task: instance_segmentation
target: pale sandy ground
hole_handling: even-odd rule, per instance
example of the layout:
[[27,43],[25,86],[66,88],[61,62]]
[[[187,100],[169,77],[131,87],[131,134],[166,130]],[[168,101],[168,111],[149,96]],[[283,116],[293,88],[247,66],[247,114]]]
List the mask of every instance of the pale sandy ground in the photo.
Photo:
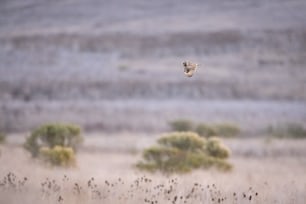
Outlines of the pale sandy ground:
[[[154,199],[161,203],[171,203],[175,195],[186,196],[192,189],[192,185],[197,182],[203,185],[204,191],[195,191],[195,195],[189,199],[186,203],[218,203],[217,198],[227,198],[221,203],[306,203],[306,197],[306,154],[305,150],[306,140],[290,140],[238,139],[224,140],[232,149],[232,156],[230,160],[235,168],[230,172],[225,173],[214,170],[198,171],[185,175],[177,175],[170,177],[159,174],[147,174],[136,170],[133,166],[141,157],[138,150],[155,142],[153,138],[137,136],[129,138],[125,136],[113,136],[113,139],[93,136],[88,138],[78,155],[78,167],[73,169],[60,169],[47,167],[38,162],[31,159],[27,152],[17,145],[16,140],[10,140],[9,145],[1,146],[0,169],[0,178],[4,177],[8,172],[14,172],[21,180],[25,175],[28,179],[26,187],[17,192],[0,187],[0,203],[56,203],[60,194],[64,199],[63,203],[144,203],[145,198],[152,199],[156,195]],[[54,179],[61,188],[58,192],[52,192],[49,198],[42,194],[40,184],[47,178]],[[158,195],[154,188],[158,184],[165,184],[165,189],[170,187],[168,180],[177,177],[177,183],[170,194],[163,192]],[[93,176],[98,189],[104,197],[100,200],[92,198],[94,193],[87,188],[87,181]],[[138,188],[135,188],[135,179],[142,177],[144,175],[153,180],[152,183],[140,183]],[[82,186],[83,190],[81,195],[74,195],[73,186],[75,182]],[[211,193],[206,185],[216,184],[216,188]],[[106,187],[105,180],[113,183],[114,187]],[[66,183],[62,181],[64,174],[70,178]],[[118,178],[124,181],[124,184],[119,184]],[[234,191],[237,195],[237,201],[233,195]],[[179,200],[175,203],[183,203],[184,200]],[[243,198],[243,193],[246,193],[247,198]],[[247,200],[251,194],[252,200]],[[254,196],[257,191],[258,196]],[[215,201],[210,200],[215,197]]]

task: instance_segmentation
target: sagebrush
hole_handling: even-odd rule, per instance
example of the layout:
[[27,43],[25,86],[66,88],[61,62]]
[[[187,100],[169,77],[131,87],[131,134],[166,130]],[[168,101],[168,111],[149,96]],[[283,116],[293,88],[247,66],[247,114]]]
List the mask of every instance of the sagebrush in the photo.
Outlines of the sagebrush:
[[56,146],[69,147],[70,147],[75,151],[80,144],[82,143],[83,139],[81,135],[81,129],[77,125],[67,124],[46,124],[34,130],[31,135],[27,138],[25,143],[24,146],[31,154],[34,158],[35,157],[39,156],[40,150],[41,148],[45,147],[52,148]]
[[0,132],[0,144],[1,144],[5,143],[6,139],[6,138],[5,134]]
[[169,123],[170,126],[173,131],[193,131],[194,127],[194,125],[192,121],[187,119],[180,119],[173,121]]
[[201,124],[197,125],[197,126],[195,130],[195,132],[197,132],[200,136],[209,137],[218,135],[216,128],[211,126],[211,125],[204,124]]
[[74,151],[73,149],[69,147],[56,146],[52,148],[46,147],[42,147],[40,150],[40,156],[43,161],[50,164],[51,165],[55,166],[68,167],[72,167],[76,165],[76,160],[75,156]]
[[206,139],[193,132],[174,132],[163,135],[157,142],[157,145],[150,147],[144,150],[143,155],[143,161],[141,161],[136,165],[139,169],[146,170],[153,172],[156,171],[160,171],[168,174],[171,173],[184,173],[192,171],[194,169],[204,168],[215,167],[220,170],[229,170],[233,167],[227,160],[230,154],[229,149],[224,145],[220,139],[216,138],[212,138]]
[[238,125],[237,125],[233,123],[218,123],[214,124],[202,123],[194,123],[193,121],[185,119],[180,119],[170,122],[169,124],[173,132],[174,131],[182,132],[185,131],[193,131],[197,133],[201,136],[206,137],[218,136],[223,137],[233,137],[239,135],[241,131]]
[[304,126],[298,123],[289,123],[285,124],[278,124],[273,126],[269,126],[267,130],[267,133],[275,137],[282,138],[295,138],[297,139],[302,138],[306,138],[306,128],[304,128]]

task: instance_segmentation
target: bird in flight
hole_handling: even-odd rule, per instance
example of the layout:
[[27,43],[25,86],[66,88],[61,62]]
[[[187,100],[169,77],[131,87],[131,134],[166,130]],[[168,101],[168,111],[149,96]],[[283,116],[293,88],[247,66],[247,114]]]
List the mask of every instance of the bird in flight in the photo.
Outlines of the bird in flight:
[[195,71],[198,66],[198,64],[190,62],[191,61],[185,61],[183,62],[184,70],[184,74],[189,77],[192,77]]

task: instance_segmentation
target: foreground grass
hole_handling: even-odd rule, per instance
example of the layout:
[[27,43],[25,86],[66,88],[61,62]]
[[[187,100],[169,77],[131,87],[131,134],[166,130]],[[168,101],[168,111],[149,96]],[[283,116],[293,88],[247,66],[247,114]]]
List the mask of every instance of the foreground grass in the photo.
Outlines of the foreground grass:
[[162,203],[187,203],[261,203],[305,203],[305,194],[297,188],[295,181],[292,181],[284,186],[274,186],[273,182],[268,181],[258,182],[254,185],[241,185],[237,179],[237,184],[232,183],[230,188],[228,184],[221,184],[217,178],[217,182],[206,181],[205,178],[201,179],[198,177],[181,177],[177,176],[167,177],[157,177],[153,175],[144,175],[131,178],[124,175],[120,177],[108,179],[109,178],[99,179],[93,177],[89,177],[81,180],[72,178],[64,174],[57,178],[47,177],[38,181],[35,177],[31,178],[9,172],[9,173],[3,176],[0,182],[0,203],[33,203],[31,204],[40,203],[74,203],[79,204],[88,203],[92,204],[99,203],[132,203],[130,204],[145,203],[155,204]]
[[127,183],[123,178],[119,177],[115,180],[97,180],[93,177],[87,179],[87,182],[80,182],[72,180],[66,175],[63,175],[62,179],[58,180],[48,177],[40,181],[40,187],[36,188],[31,188],[30,180],[26,177],[19,177],[10,171],[0,182],[0,199],[1,203],[17,203],[21,202],[32,203],[150,203],[150,204],[165,203],[242,203],[240,202],[258,203],[262,200],[259,192],[251,186],[247,189],[241,189],[233,192],[225,191],[214,183],[210,184],[206,184],[199,182],[195,182],[185,183],[177,177],[165,178],[161,180],[153,177],[141,176]]
[[[83,203],[115,203],[139,204],[144,203],[175,203],[179,204],[188,203],[289,203],[305,204],[306,199],[305,191],[306,187],[306,166],[305,153],[302,148],[306,141],[302,140],[298,141],[294,140],[290,141],[278,140],[268,144],[263,142],[250,140],[240,141],[231,140],[233,149],[236,153],[231,160],[234,168],[231,172],[223,173],[211,169],[207,171],[198,171],[185,175],[176,175],[169,177],[159,174],[143,174],[132,167],[141,155],[113,152],[81,150],[78,155],[78,167],[66,169],[58,168],[50,168],[32,159],[21,147],[1,146],[2,154],[0,158],[0,203],[23,203],[27,204],[62,203]],[[260,156],[262,151],[256,152],[262,145],[265,150],[268,146],[274,147],[264,156]],[[245,148],[254,152],[238,153],[235,146],[241,150],[243,143]],[[292,149],[297,149],[297,145],[301,145],[300,152],[292,153]],[[282,154],[272,154],[272,152],[282,150]]]

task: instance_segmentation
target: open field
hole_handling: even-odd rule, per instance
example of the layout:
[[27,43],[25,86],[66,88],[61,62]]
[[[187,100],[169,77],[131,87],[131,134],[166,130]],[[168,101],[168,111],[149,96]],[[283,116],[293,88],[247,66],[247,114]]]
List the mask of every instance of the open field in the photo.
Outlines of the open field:
[[[81,204],[93,203],[151,204],[228,203],[232,204],[253,203],[279,203],[306,204],[306,140],[293,138],[295,134],[305,138],[306,114],[306,0],[237,0],[233,1],[195,0],[186,1],[168,0],[145,1],[141,0],[67,0],[55,1],[33,0],[0,0],[0,136],[7,135],[7,144],[0,144],[0,204],[48,204],[52,203]],[[229,159],[234,168],[229,172],[221,172],[214,169],[196,171],[189,174],[167,176],[159,173],[150,174],[134,169],[135,163],[141,159],[141,152],[155,142],[159,134],[170,131],[169,122],[180,119],[190,120],[195,124],[232,123],[241,130],[240,136],[223,140],[232,153]],[[77,153],[77,167],[68,169],[51,167],[31,157],[22,147],[26,136],[43,123],[74,123],[82,128],[85,142]],[[295,124],[291,132],[280,129],[287,139],[278,139],[266,130],[270,126]],[[185,59],[201,64],[191,79],[184,77],[182,63]]]
[[[166,176],[159,174],[149,174],[136,170],[133,166],[140,158],[139,150],[153,142],[152,138],[143,136],[131,137],[128,141],[126,135],[118,136],[111,138],[91,135],[78,154],[78,168],[62,169],[48,167],[39,162],[33,160],[18,144],[19,139],[15,138],[5,146],[1,146],[0,169],[1,180],[10,172],[13,172],[19,180],[23,181],[24,177],[28,177],[26,183],[16,189],[10,185],[0,186],[0,198],[2,203],[48,203],[144,203],[144,199],[160,203],[172,203],[177,195],[177,200],[173,203],[219,203],[305,203],[306,177],[305,140],[276,140],[266,141],[262,139],[246,139],[242,141],[238,139],[225,140],[232,150],[232,156],[230,160],[235,167],[230,173],[219,172],[212,169],[207,171],[198,171],[185,175]],[[40,184],[46,181],[52,182],[50,189]],[[79,194],[76,189],[75,183],[83,187]],[[92,187],[88,186],[88,182],[93,176]],[[59,196],[63,197],[63,201],[58,201]],[[128,148],[132,144],[136,145],[132,149]],[[69,179],[64,178],[65,174]],[[195,187],[195,183],[200,184]],[[158,185],[162,185],[159,190]],[[105,181],[109,182],[108,186]]]

